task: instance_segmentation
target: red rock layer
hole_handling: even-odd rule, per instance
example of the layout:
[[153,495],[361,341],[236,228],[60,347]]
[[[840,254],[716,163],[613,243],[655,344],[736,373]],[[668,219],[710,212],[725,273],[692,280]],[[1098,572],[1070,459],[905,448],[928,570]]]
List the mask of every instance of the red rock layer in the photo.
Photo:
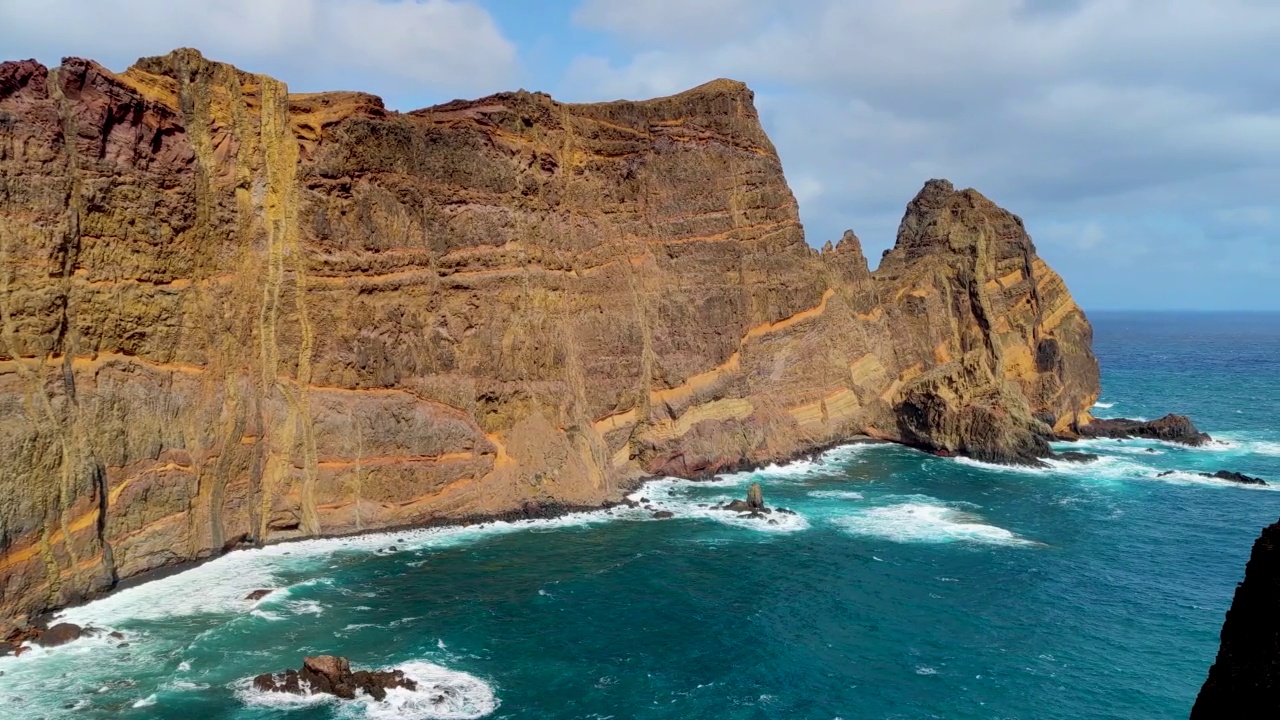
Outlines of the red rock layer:
[[519,508],[523,502],[597,503],[644,474],[698,475],[795,454],[861,433],[1002,461],[1027,461],[1045,451],[1042,436],[1083,422],[1098,390],[1088,324],[1058,276],[1037,258],[1020,220],[974,192],[932,180],[908,208],[896,246],[872,274],[853,234],[819,254],[806,245],[792,194],[745,85],[723,79],[656,101],[571,105],[522,91],[399,114],[360,92],[290,95],[282,83],[179,50],[116,74],[80,58],[49,71],[33,61],[0,64],[0,494],[0,618],[77,601],[145,571],[218,553],[235,544],[358,531]]

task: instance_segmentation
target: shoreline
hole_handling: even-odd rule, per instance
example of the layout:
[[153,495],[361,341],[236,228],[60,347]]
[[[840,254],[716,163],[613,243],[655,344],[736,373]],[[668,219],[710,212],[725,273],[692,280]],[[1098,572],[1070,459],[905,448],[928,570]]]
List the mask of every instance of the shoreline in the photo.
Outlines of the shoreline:
[[[621,506],[625,497],[649,482],[675,476],[648,475],[625,481],[598,504],[579,504],[552,502],[544,504],[528,498],[520,507],[493,513],[476,513],[458,517],[439,517],[413,523],[348,532],[276,539],[264,543],[236,545],[208,557],[185,561],[153,569],[121,580],[109,589],[46,611],[30,620],[29,629],[45,629],[58,622],[58,616],[68,610],[84,606],[132,588],[180,574],[241,551],[319,540],[328,540],[442,528],[459,528],[495,522],[513,523],[528,520],[547,520]],[[858,434],[842,440],[822,444],[781,458],[762,461],[745,460],[726,467],[715,473],[706,473],[680,479],[695,483],[710,480],[716,477],[754,471],[774,465],[782,467],[804,461],[813,461],[834,448],[857,445],[897,445],[913,449],[908,445],[863,434]],[[29,636],[14,642],[15,647],[32,640]],[[527,511],[530,504],[536,508],[534,512]]]

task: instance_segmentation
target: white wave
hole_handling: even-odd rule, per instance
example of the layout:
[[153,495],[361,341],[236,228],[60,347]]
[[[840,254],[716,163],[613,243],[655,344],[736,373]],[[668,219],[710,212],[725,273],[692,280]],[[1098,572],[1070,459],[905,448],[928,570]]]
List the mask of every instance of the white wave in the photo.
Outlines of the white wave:
[[863,494],[855,491],[827,490],[817,490],[807,493],[809,497],[824,499],[847,500],[859,500],[863,499]]
[[262,691],[253,687],[253,678],[244,678],[232,684],[236,697],[244,704],[250,706],[287,710],[305,707],[335,703],[338,698],[328,694],[295,694],[282,692]]
[[323,606],[318,601],[312,600],[299,600],[285,603],[285,607],[291,612],[295,614],[307,614],[318,615],[323,614],[324,610]]
[[[449,547],[493,536],[526,530],[574,527],[609,521],[613,516],[605,509],[551,518],[517,522],[497,521],[470,526],[456,526],[405,530],[350,537],[307,540],[236,551],[179,573],[131,587],[90,603],[62,611],[57,617],[64,621],[109,628],[131,620],[148,620],[202,614],[237,614],[248,612],[266,619],[277,619],[279,614],[264,610],[253,610],[258,603],[245,598],[256,589],[281,587],[280,576],[285,570],[294,574],[327,569],[326,563],[334,554],[344,552],[374,552],[395,543],[403,549],[428,549]],[[332,582],[331,578],[318,578],[295,585],[299,587],[320,582]],[[284,597],[288,593],[271,593],[263,602]]]
[[157,700],[156,694],[151,694],[146,697],[139,699],[132,704],[132,708],[140,708],[152,706],[156,704]]
[[1023,546],[1039,544],[1020,537],[1005,529],[987,524],[978,515],[945,506],[931,497],[932,503],[912,502],[867,508],[855,514],[834,519],[832,522],[851,534],[881,538],[902,543],[937,543],[968,542],[998,545]]
[[1266,433],[1267,437],[1259,438],[1256,433],[1234,432],[1214,434],[1215,441],[1201,448],[1225,452],[1237,452],[1267,456],[1280,457],[1280,441],[1271,438],[1272,433]]
[[398,688],[388,690],[386,700],[379,702],[363,696],[359,699],[363,709],[363,717],[375,720],[474,720],[492,714],[500,704],[491,686],[475,676],[422,661],[406,663],[395,667],[417,683],[417,689],[412,691]]
[[1110,403],[1106,402],[1099,401],[1094,403],[1092,407],[1096,408],[1105,409],[1110,409],[1114,407],[1115,403],[1110,401]]

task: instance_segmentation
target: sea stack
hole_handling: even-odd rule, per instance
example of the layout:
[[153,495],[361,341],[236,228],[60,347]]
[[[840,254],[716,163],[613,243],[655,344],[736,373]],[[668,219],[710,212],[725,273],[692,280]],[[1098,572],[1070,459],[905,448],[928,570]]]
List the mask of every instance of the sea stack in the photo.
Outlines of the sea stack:
[[653,101],[565,104],[541,93],[513,92],[401,113],[360,92],[291,94],[284,83],[180,49],[115,73],[88,59],[68,58],[55,69],[30,60],[0,63],[0,175],[9,179],[0,218],[9,235],[3,257],[5,326],[0,363],[0,619],[39,612],[97,595],[124,579],[247,545],[616,500],[638,477],[695,477],[792,458],[861,434],[990,461],[1033,464],[1049,454],[1048,438],[1076,435],[1099,393],[1091,327],[1058,275],[1038,256],[1022,220],[976,191],[931,179],[908,204],[894,245],[872,272],[853,232],[821,253],[804,239],[797,204],[745,84],[723,79]]

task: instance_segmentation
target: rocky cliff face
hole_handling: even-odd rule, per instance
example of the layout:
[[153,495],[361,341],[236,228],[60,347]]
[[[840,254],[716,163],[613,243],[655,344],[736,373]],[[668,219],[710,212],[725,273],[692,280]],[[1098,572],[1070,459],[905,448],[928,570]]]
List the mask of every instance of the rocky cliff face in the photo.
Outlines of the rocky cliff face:
[[1227,718],[1280,718],[1280,521],[1266,528],[1255,542],[1243,581],[1237,588],[1221,632],[1221,645],[1218,654],[1191,712],[1191,720]]
[[654,101],[572,105],[524,91],[399,114],[361,93],[289,94],[282,83],[180,50],[115,74],[88,60],[69,59],[52,71],[32,61],[0,64],[0,497],[0,618],[42,610],[109,588],[119,579],[250,543],[359,531],[519,508],[525,501],[596,504],[645,474],[693,476],[784,457],[865,433],[937,451],[1025,463],[1048,452],[1044,438],[1084,423],[1099,388],[1088,323],[1056,274],[1037,258],[1020,220],[976,193],[931,180],[908,207],[895,247],[872,274],[853,233],[820,253],[806,246],[793,196],[745,85],[725,79]]

